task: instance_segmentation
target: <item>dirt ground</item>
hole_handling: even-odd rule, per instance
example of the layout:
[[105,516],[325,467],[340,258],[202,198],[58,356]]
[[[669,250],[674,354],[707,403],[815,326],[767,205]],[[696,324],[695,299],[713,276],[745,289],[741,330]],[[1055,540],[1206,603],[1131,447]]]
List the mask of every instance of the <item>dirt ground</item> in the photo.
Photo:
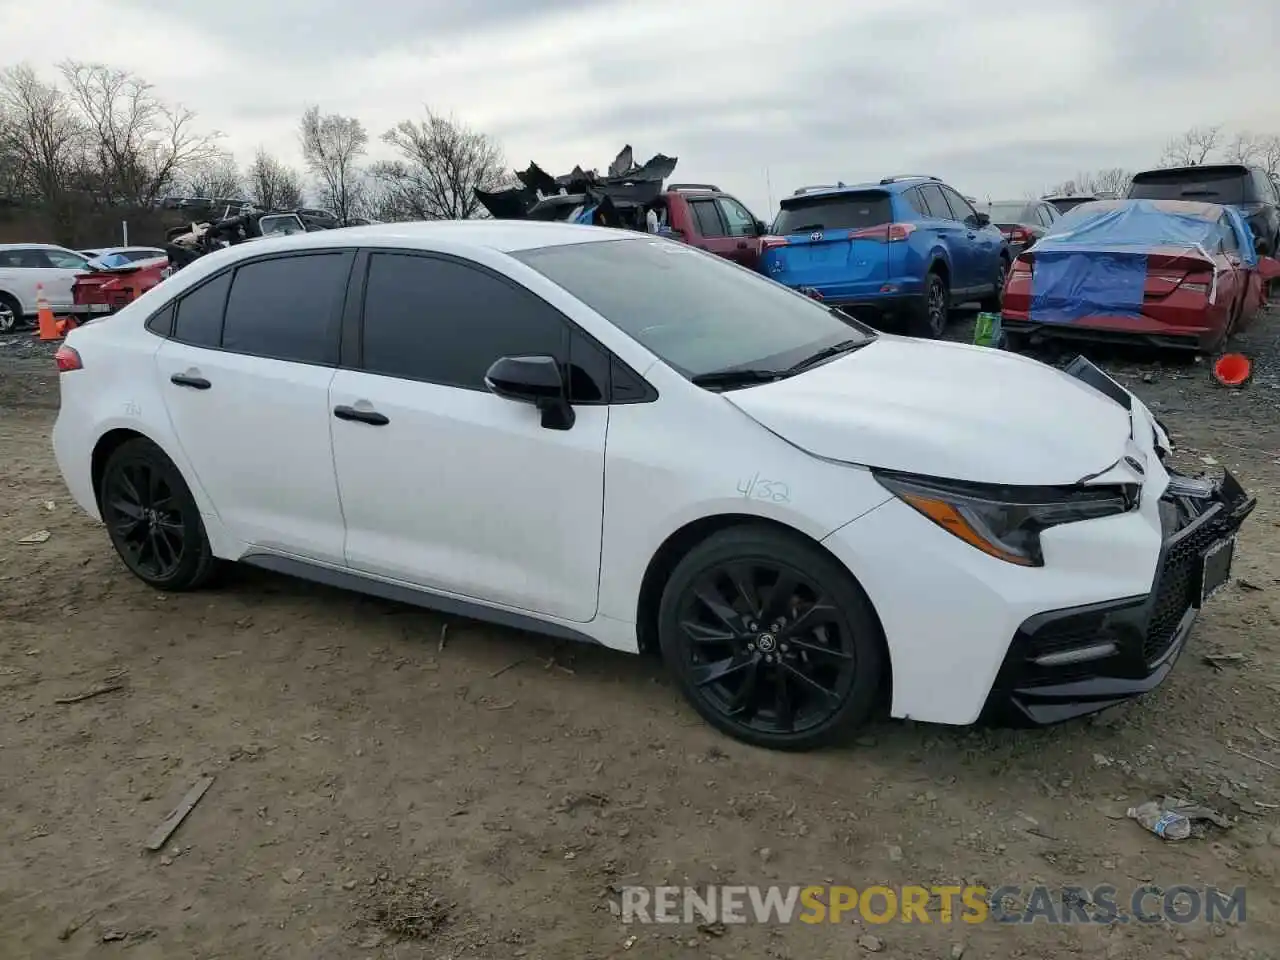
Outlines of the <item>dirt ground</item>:
[[[846,748],[793,757],[749,748],[723,738],[694,717],[655,662],[457,620],[245,569],[211,592],[165,597],[142,586],[117,562],[104,532],[69,502],[49,449],[57,382],[29,343],[0,352],[0,959],[13,958],[556,958],[950,958],[962,957],[1261,958],[1280,956],[1280,726],[1280,314],[1272,315],[1244,343],[1262,364],[1253,383],[1238,393],[1212,387],[1205,366],[1110,360],[1176,433],[1183,465],[1227,464],[1261,500],[1242,534],[1233,583],[1202,617],[1188,651],[1167,683],[1143,700],[1093,719],[1042,731],[962,730],[883,720]],[[983,926],[953,925],[626,926],[609,910],[620,884],[740,884],[1115,885],[1122,903],[1141,884],[1247,887],[1244,923]],[[1127,806],[1169,793],[1211,806],[1231,823],[1181,843],[1165,843],[1122,816]],[[146,839],[202,774],[216,779],[161,852],[144,852]],[[104,685],[119,688],[78,702],[59,703]],[[51,532],[43,544],[17,543],[38,529]]]

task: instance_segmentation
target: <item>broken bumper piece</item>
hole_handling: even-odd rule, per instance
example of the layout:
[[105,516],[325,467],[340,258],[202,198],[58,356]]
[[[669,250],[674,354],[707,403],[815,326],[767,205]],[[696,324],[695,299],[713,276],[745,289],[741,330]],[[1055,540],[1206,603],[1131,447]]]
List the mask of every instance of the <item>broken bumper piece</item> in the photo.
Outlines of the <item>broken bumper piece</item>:
[[1163,542],[1152,590],[1147,595],[1037,614],[1021,624],[1012,641],[984,709],[984,720],[1020,726],[1052,724],[1097,712],[1148,692],[1165,680],[1182,652],[1204,600],[1229,577],[1229,562],[1236,532],[1257,503],[1228,471],[1221,480],[1208,483],[1174,474],[1161,503]]

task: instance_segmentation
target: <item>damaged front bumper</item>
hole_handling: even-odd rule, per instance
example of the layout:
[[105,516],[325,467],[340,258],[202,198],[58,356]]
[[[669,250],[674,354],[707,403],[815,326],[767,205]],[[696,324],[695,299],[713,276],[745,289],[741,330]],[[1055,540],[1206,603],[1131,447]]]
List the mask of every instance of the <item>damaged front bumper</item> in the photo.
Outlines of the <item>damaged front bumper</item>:
[[1198,480],[1173,473],[1159,506],[1163,541],[1152,589],[1147,595],[1036,614],[1023,622],[1015,633],[984,708],[984,719],[1016,725],[1047,725],[1093,713],[1150,691],[1166,678],[1185,646],[1190,630],[1205,600],[1228,580],[1235,535],[1257,503],[1228,471],[1219,481]]

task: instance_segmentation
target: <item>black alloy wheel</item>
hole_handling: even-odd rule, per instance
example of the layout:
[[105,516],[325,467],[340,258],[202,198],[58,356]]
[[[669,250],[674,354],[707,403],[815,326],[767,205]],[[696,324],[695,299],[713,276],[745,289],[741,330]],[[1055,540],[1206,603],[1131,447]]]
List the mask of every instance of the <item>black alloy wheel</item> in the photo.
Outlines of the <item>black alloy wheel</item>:
[[880,679],[881,650],[879,628],[866,597],[847,572],[817,548],[770,529],[737,528],[713,536],[691,552],[673,574],[663,598],[659,628],[664,654],[692,704],[713,725],[744,742],[781,749],[806,749],[826,742],[863,719],[873,704]]
[[102,478],[99,500],[102,516],[115,549],[133,574],[155,588],[170,590],[190,590],[206,582],[213,572],[214,560],[197,505],[179,471],[157,446],[142,438],[125,442],[110,455]]

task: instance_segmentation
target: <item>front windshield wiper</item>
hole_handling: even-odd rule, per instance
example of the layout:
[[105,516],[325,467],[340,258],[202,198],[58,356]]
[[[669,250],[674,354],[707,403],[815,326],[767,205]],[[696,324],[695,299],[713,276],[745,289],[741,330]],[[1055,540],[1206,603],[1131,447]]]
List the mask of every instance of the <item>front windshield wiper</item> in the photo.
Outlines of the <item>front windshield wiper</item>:
[[825,230],[825,226],[821,223],[807,224],[786,229],[788,234],[792,234],[801,233],[809,231],[818,231]]
[[693,376],[690,381],[697,386],[727,389],[772,382],[789,375],[788,371],[760,368],[737,368],[709,372]]
[[836,357],[853,351],[871,342],[871,337],[859,340],[848,339],[822,349],[786,369],[785,374],[794,375]]

